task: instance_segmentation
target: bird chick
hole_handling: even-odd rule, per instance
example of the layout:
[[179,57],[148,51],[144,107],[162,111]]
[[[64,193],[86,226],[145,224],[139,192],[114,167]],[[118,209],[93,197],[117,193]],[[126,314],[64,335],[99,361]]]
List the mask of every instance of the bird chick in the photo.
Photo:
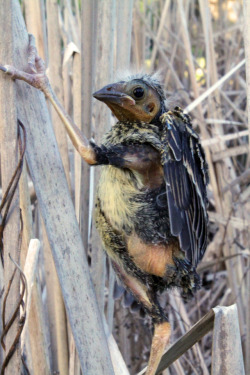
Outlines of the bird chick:
[[145,75],[137,75],[129,77],[125,80],[109,85],[94,93],[94,97],[107,105],[116,117],[118,121],[105,136],[101,145],[88,141],[66,114],[50,87],[41,59],[36,55],[32,75],[9,66],[0,67],[5,73],[9,74],[15,79],[21,79],[44,92],[59,114],[74,145],[86,162],[92,165],[101,165],[102,170],[96,197],[95,212],[95,221],[105,250],[111,259],[114,270],[129,291],[130,290],[151,317],[154,324],[154,332],[149,362],[146,375],[154,375],[166,345],[169,341],[171,329],[166,316],[157,299],[157,294],[169,288],[178,287],[184,296],[190,295],[201,285],[195,269],[206,248],[207,240],[207,201],[206,188],[208,181],[208,175],[204,152],[199,141],[199,137],[193,129],[190,118],[177,106],[173,111],[166,108],[165,95],[161,84],[155,76]]
[[97,228],[100,234],[106,252],[111,257],[113,266],[118,276],[134,295],[150,315],[155,325],[155,330],[147,374],[152,375],[157,369],[161,356],[170,336],[170,326],[164,313],[157,300],[157,293],[172,287],[180,287],[184,296],[191,295],[199,286],[199,279],[195,269],[205,250],[207,241],[207,217],[206,208],[207,204],[206,187],[208,181],[207,166],[199,138],[192,128],[190,118],[178,107],[171,111],[166,108],[163,88],[157,79],[148,75],[135,75],[126,80],[106,86],[92,96],[104,102],[119,120],[105,136],[101,146],[92,145],[96,155],[96,164],[104,164],[97,193],[95,215]]

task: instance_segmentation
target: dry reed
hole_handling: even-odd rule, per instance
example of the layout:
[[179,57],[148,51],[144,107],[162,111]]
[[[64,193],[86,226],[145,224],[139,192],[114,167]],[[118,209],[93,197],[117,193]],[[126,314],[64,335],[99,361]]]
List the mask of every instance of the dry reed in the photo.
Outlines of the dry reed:
[[[221,341],[220,330],[232,321],[237,323],[233,332],[228,330],[228,340],[238,347],[238,367],[234,371],[243,373],[243,356],[246,374],[250,372],[249,265],[250,250],[249,225],[250,212],[249,135],[250,98],[249,85],[245,79],[245,64],[249,68],[249,1],[244,0],[245,29],[243,34],[243,6],[241,1],[217,0],[213,1],[127,0],[85,0],[79,1],[59,0],[26,0],[21,3],[28,31],[36,36],[39,53],[47,62],[52,85],[66,108],[87,137],[93,137],[99,144],[103,134],[114,121],[107,108],[91,100],[93,91],[112,81],[116,73],[130,67],[151,72],[159,69],[171,105],[181,105],[193,118],[194,126],[199,133],[206,152],[210,172],[209,197],[209,246],[199,268],[203,286],[192,300],[184,303],[175,289],[161,297],[173,327],[172,346],[163,358],[159,368],[164,374],[227,374],[218,370],[223,353],[215,344]],[[115,280],[114,274],[101,249],[100,241],[92,224],[92,209],[98,172],[92,173],[75,153],[64,132],[59,119],[52,109],[51,116],[60,152],[60,157],[51,126],[51,121],[43,95],[21,83],[14,84],[1,74],[0,78],[1,138],[1,180],[2,196],[16,164],[17,149],[13,145],[16,138],[16,117],[20,117],[27,128],[28,140],[27,151],[28,173],[25,167],[19,186],[24,225],[21,264],[24,268],[29,242],[32,237],[42,240],[37,273],[31,295],[29,320],[23,337],[28,366],[32,374],[46,374],[58,371],[65,375],[81,375],[81,368],[84,374],[136,374],[146,366],[150,347],[150,323],[147,317],[142,319],[123,307],[121,301],[114,302],[112,293]],[[21,53],[16,56],[15,65],[25,66],[27,40],[17,0],[12,0],[10,7],[5,0],[0,0],[0,29],[10,31],[0,36],[0,64],[13,63],[14,46]],[[0,269],[1,290],[7,284],[14,266],[7,255],[16,249],[19,230],[19,213],[16,205],[6,228],[4,236],[5,267]],[[18,350],[4,373],[14,374],[21,362]],[[210,310],[219,305],[228,307],[228,315],[216,325],[216,331],[211,331],[222,310]],[[19,284],[17,277],[12,299],[16,302]],[[9,332],[6,339],[7,347],[13,338],[13,333]],[[30,350],[38,342],[38,351]],[[1,364],[5,355],[1,351]],[[232,366],[228,358],[226,366]],[[14,260],[19,261],[17,252]]]

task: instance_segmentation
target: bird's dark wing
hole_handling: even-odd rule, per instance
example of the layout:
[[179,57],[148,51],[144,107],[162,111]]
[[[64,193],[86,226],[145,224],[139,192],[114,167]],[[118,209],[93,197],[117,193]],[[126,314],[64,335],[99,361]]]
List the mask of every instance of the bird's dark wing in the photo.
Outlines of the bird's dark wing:
[[207,203],[206,186],[208,182],[208,175],[204,152],[200,143],[199,138],[192,128],[189,116],[185,115],[180,108],[176,107],[174,111],[167,112],[161,116],[161,121],[163,125],[161,138],[162,144],[162,161],[164,172],[164,176],[166,183],[166,190],[171,233],[179,238],[180,246],[185,253],[187,258],[195,268],[206,248],[207,240],[207,221],[208,221],[206,209]]

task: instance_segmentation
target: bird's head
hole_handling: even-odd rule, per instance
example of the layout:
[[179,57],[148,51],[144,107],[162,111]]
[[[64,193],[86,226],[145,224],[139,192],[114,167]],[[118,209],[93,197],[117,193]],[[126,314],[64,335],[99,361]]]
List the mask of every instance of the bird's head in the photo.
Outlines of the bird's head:
[[161,85],[157,79],[149,75],[137,75],[129,77],[127,80],[120,81],[106,86],[93,94],[95,98],[103,102],[108,106],[119,121],[144,122],[149,123],[157,117],[162,111],[164,104],[165,96]]

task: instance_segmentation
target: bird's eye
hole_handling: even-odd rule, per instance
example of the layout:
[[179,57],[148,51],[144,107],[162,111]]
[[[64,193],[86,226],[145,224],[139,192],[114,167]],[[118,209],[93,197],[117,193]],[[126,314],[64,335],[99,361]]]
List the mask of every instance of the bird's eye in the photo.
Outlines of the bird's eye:
[[142,98],[144,94],[144,89],[142,87],[138,87],[133,90],[133,95],[137,98]]

